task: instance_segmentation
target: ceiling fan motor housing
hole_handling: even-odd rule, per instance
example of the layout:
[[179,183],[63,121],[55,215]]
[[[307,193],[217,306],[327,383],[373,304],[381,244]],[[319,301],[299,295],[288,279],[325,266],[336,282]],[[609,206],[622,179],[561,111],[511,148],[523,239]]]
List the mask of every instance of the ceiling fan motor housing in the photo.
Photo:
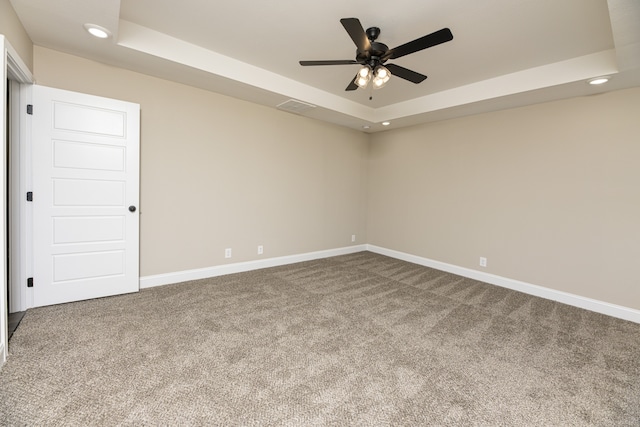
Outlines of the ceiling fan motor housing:
[[388,46],[382,43],[376,42],[370,42],[371,47],[370,50],[364,52],[357,50],[356,55],[356,61],[357,61],[363,64],[367,64],[373,67],[376,65],[386,62],[386,59],[383,59],[384,54],[389,50]]
[[389,49],[387,45],[374,41],[379,37],[381,30],[377,27],[369,27],[366,31],[366,35],[370,43],[370,49],[365,51],[357,50],[356,53],[356,61],[364,65],[368,65],[373,69],[387,60],[382,58],[383,56]]

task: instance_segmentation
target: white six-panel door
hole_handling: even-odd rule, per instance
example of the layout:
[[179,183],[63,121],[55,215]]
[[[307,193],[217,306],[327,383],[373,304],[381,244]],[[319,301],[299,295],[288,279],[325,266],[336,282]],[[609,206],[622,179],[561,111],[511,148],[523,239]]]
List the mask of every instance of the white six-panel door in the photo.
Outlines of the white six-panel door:
[[127,102],[34,85],[33,92],[33,231],[34,245],[33,249],[34,305],[41,306],[139,291],[139,105]]

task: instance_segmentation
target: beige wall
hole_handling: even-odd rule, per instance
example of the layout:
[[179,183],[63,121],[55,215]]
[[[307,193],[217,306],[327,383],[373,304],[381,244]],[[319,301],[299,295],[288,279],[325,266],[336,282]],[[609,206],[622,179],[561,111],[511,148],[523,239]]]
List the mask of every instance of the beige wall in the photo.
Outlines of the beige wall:
[[[640,88],[525,107],[368,135],[204,91],[38,47],[34,50],[36,78],[39,84],[138,102],[142,111],[141,209],[141,275],[151,275],[254,259],[257,244],[265,245],[265,258],[349,246],[351,234],[358,234],[358,243],[368,243],[640,310],[640,190],[640,142]],[[230,261],[223,258],[224,247],[232,247],[235,255]],[[480,255],[489,258],[486,270],[477,266]]]
[[[351,234],[357,234],[357,244],[366,242],[366,183],[368,138],[365,134],[183,85],[112,67],[36,46],[34,50],[35,78],[38,84],[141,103],[141,276],[209,267],[226,263],[258,259],[257,245],[264,245],[264,257],[274,257],[351,246]],[[224,250],[228,247],[234,249],[231,260],[224,259]]]
[[13,8],[8,0],[0,0],[0,34],[4,35],[30,70],[33,71],[33,46],[32,42],[18,18]]
[[[491,113],[380,133],[373,136],[370,154],[368,205],[368,243],[440,261],[636,309],[640,309],[640,87],[595,96],[572,99]],[[479,267],[479,256],[488,257],[488,268]]]

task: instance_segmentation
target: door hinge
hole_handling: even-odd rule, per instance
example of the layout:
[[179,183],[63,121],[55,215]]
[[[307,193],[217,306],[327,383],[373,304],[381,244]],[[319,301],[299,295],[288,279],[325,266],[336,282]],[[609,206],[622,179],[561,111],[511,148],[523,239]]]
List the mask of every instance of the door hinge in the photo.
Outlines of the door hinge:
[[27,191],[27,197],[26,195],[27,201],[32,202],[33,200],[33,192],[29,191],[28,193]]
[[27,107],[27,114],[32,115],[33,115],[33,106],[32,104],[28,104]]
[[27,286],[28,288],[32,288],[34,284],[34,281],[32,277],[27,279]]

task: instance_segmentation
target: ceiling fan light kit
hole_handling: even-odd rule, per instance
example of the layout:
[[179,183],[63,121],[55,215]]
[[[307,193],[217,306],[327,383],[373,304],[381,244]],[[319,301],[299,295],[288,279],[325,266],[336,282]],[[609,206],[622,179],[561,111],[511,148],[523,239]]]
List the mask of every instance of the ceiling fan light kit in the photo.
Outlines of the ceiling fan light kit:
[[425,80],[427,76],[394,64],[382,65],[391,59],[395,59],[453,40],[453,35],[449,29],[445,28],[391,49],[384,44],[376,41],[381,31],[378,27],[370,27],[365,31],[357,18],[344,18],[339,20],[357,47],[355,60],[323,60],[299,61],[300,65],[305,66],[334,65],[345,65],[358,64],[362,66],[354,78],[349,84],[345,90],[352,91],[360,87],[365,88],[371,80],[374,89],[382,88],[389,80],[392,74],[407,81],[417,84]]
[[374,71],[373,84],[373,88],[376,89],[382,88],[390,79],[391,74],[388,69],[381,65],[378,65]]
[[354,81],[357,86],[365,89],[369,82],[372,81],[372,85],[374,89],[378,89],[384,86],[390,79],[391,74],[388,69],[381,65],[378,65],[373,71],[370,66],[366,65],[359,70]]
[[372,72],[371,68],[368,66],[363,66],[359,71],[354,81],[357,86],[358,84],[358,87],[365,88],[368,84],[371,79],[373,73]]

